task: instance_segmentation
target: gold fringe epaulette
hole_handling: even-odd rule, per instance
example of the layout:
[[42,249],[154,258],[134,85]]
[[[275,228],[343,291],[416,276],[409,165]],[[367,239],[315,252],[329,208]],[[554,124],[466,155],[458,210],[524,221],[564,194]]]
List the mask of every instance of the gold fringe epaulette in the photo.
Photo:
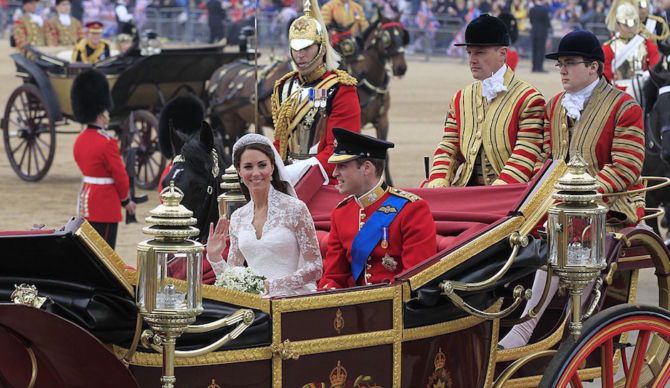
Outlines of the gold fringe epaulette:
[[283,83],[297,74],[297,71],[290,71],[283,76],[277,80],[275,82],[271,99],[271,105],[273,122],[277,123],[277,115],[279,111],[280,107],[280,103],[279,99],[281,93],[280,88]]
[[354,195],[350,195],[341,201],[336,205],[336,208],[338,208],[344,205],[354,198]]
[[407,199],[411,202],[414,202],[422,199],[421,197],[415,194],[402,190],[392,187],[390,188],[389,189],[389,193],[396,196]]
[[335,72],[337,74],[339,83],[344,85],[351,86],[356,86],[358,82],[355,78],[348,73],[346,71],[337,69]]

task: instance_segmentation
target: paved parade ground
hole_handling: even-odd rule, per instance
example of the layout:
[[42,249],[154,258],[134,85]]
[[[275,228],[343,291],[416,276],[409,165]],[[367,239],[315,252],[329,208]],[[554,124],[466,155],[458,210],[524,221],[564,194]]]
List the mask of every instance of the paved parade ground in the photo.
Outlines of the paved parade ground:
[[[472,80],[467,64],[457,59],[436,59],[426,63],[422,57],[409,57],[408,70],[404,78],[391,81],[390,139],[397,146],[390,152],[391,170],[395,185],[399,187],[416,187],[424,176],[423,157],[431,155],[440,138],[449,101],[456,91]],[[75,215],[76,199],[81,180],[81,175],[73,159],[72,150],[75,135],[59,135],[57,139],[57,150],[54,162],[46,177],[38,183],[30,183],[20,180],[11,169],[4,150],[4,146],[0,141],[0,200],[2,204],[2,215],[0,219],[0,230],[13,230],[28,229],[34,224],[44,224],[49,228],[59,228]],[[157,192],[149,192],[150,202],[138,206],[138,219],[141,223],[129,225],[120,224],[116,250],[127,263],[135,264],[135,245],[146,237],[141,233],[144,217],[157,203]],[[547,73],[531,73],[529,61],[521,61],[516,71],[519,76],[538,88],[548,99],[560,90],[560,81],[557,72],[553,71],[553,63],[546,63],[545,68],[551,70]],[[14,75],[15,67],[9,56],[13,51],[6,40],[0,42],[0,104],[3,113],[7,97],[22,81]],[[647,270],[640,279],[640,301],[654,305],[656,296],[655,281],[651,270]],[[73,122],[70,127],[61,129],[77,130],[81,127]],[[365,133],[374,134],[374,128],[363,129]]]

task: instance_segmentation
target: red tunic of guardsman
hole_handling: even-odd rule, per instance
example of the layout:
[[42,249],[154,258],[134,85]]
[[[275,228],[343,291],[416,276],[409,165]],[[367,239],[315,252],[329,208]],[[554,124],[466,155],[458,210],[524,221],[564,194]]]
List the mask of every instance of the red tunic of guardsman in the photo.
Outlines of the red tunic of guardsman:
[[28,44],[35,46],[45,46],[46,42],[44,30],[44,22],[40,15],[35,14],[36,7],[40,3],[36,0],[23,0],[23,14],[19,19],[14,22],[13,31],[13,36],[16,48],[21,50]]
[[426,260],[436,253],[436,228],[428,204],[416,195],[385,185],[382,177],[386,151],[394,144],[382,140],[336,128],[337,147],[330,161],[336,164],[335,175],[339,182],[338,187],[341,193],[352,195],[340,203],[332,213],[327,253],[324,259],[324,273],[319,283],[319,288],[336,288],[393,281],[396,275]]
[[337,69],[339,56],[330,45],[325,27],[322,21],[317,2],[311,1],[304,15],[294,21],[289,30],[289,38],[291,57],[298,71],[287,74],[275,83],[272,98],[272,113],[275,130],[275,143],[282,158],[298,165],[305,163],[322,165],[325,178],[332,183],[336,182],[331,178],[334,166],[328,163],[328,159],[333,153],[334,145],[333,128],[337,127],[356,132],[360,132],[360,108],[356,86],[356,80],[345,72]]
[[545,101],[540,93],[533,87],[521,80],[505,65],[506,49],[509,44],[509,35],[504,24],[500,19],[485,14],[471,22],[467,27],[465,36],[470,58],[471,71],[478,81],[458,91],[452,100],[445,124],[443,137],[434,154],[427,187],[437,187],[515,183],[528,182],[532,176],[535,165],[541,156],[543,113]]
[[111,108],[111,97],[105,76],[98,71],[90,70],[80,74],[74,81],[71,92],[72,103],[75,119],[87,126],[75,141],[73,152],[75,161],[84,176],[78,198],[78,214],[89,222],[113,248],[114,247],[117,225],[122,219],[122,206],[132,206],[131,213],[135,209],[129,197],[129,178],[120,155],[118,144],[111,134],[103,129],[102,125],[106,118],[107,110]]
[[[623,3],[611,10],[610,16],[613,20],[614,25],[609,27],[614,29],[615,37],[603,44],[604,60],[604,75],[620,89],[626,91],[633,96],[640,92],[633,81],[636,77],[641,76],[646,78],[645,73],[659,61],[660,55],[656,43],[653,39],[645,37],[640,31],[640,22],[638,12],[635,6],[629,3]],[[642,79],[638,83],[643,83]]]
[[45,33],[48,46],[74,46],[77,42],[83,38],[83,32],[81,22],[77,19],[70,15],[71,4],[69,0],[56,0],[56,15],[49,20],[45,22]]

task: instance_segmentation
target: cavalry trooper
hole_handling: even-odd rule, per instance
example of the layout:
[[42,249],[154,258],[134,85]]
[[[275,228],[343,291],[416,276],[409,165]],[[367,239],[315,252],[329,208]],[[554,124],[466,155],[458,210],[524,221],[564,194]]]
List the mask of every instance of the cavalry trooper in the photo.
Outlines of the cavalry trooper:
[[331,176],[335,166],[328,163],[328,158],[332,155],[334,146],[333,127],[339,127],[360,133],[361,114],[356,85],[356,80],[344,71],[338,69],[340,58],[330,44],[327,30],[324,25],[316,1],[311,2],[307,0],[305,4],[304,15],[294,20],[289,29],[290,56],[297,71],[289,72],[275,83],[271,100],[273,121],[275,130],[275,144],[283,160],[290,160],[294,167],[288,165],[289,175],[306,164],[321,165],[325,181],[335,182]]
[[39,2],[38,0],[23,0],[23,6],[22,4],[23,13],[21,17],[14,22],[13,33],[13,40],[14,45],[18,50],[23,51],[24,47],[29,44],[33,46],[45,46],[46,42],[44,30],[44,21],[41,16],[35,14],[35,11]]
[[119,146],[112,134],[106,130],[109,120],[108,111],[112,105],[109,87],[105,76],[97,70],[86,70],[75,78],[71,91],[71,99],[75,120],[87,126],[75,140],[73,152],[75,161],[84,176],[77,203],[78,215],[86,219],[111,247],[115,246],[118,224],[122,218],[121,210],[123,206],[129,214],[134,214],[136,205],[131,199],[129,193],[129,178],[120,155]]
[[608,24],[608,26],[615,34],[614,38],[604,43],[602,49],[604,53],[604,75],[620,89],[625,91],[641,100],[640,94],[642,82],[648,77],[648,70],[658,62],[660,58],[657,46],[653,40],[640,34],[640,21],[637,8],[631,4],[625,2],[610,10],[610,19],[614,18],[614,25]]
[[332,43],[345,58],[346,62],[349,63],[356,60],[360,50],[357,43],[356,38],[360,34],[367,29],[369,24],[365,16],[364,11],[362,6],[353,0],[330,0],[321,8],[321,12],[325,25],[330,29],[331,33],[330,37]]
[[81,22],[70,15],[71,7],[71,2],[68,0],[56,0],[56,8],[57,14],[45,23],[45,32],[48,46],[74,46],[77,42],[83,38],[83,32]]
[[[621,192],[642,188],[640,178],[645,152],[642,109],[631,96],[610,85],[603,75],[605,55],[596,36],[589,31],[574,31],[561,38],[557,52],[545,56],[556,61],[564,91],[560,92],[547,103],[545,114],[545,139],[543,149],[548,158],[568,160],[578,152],[588,165],[587,171],[596,178],[599,192],[605,194]],[[609,210],[607,216],[607,230],[614,231],[637,224],[644,213],[644,194],[628,194],[609,198],[604,196],[604,204]],[[539,316],[514,327],[500,343],[503,348],[510,348],[525,345],[529,340]],[[546,279],[546,271],[539,270],[536,276],[531,300],[527,304],[525,313],[539,302]],[[552,278],[550,294],[545,305],[540,308],[540,316],[558,288],[558,278]],[[584,295],[588,295],[592,287],[587,287]]]
[[[609,10],[616,10],[618,6],[624,3],[629,3],[637,8],[640,22],[639,25],[639,33],[655,42],[656,44],[666,40],[670,35],[670,29],[667,22],[664,17],[651,14],[651,4],[650,0],[615,0]],[[608,28],[612,31],[616,31],[616,12],[609,12],[607,19]]]
[[333,132],[338,143],[329,161],[336,164],[334,175],[338,182],[337,187],[340,193],[350,195],[333,209],[326,255],[324,259],[324,273],[319,282],[319,288],[339,288],[392,281],[396,275],[432,257],[436,252],[436,228],[428,204],[416,195],[388,186],[383,180],[385,160],[388,148],[394,147],[393,143],[341,129],[336,127]]
[[443,138],[435,151],[427,187],[437,187],[504,184],[528,182],[541,155],[544,99],[536,89],[518,78],[506,64],[507,49],[510,44],[510,36],[503,21],[496,17],[484,14],[468,24],[465,34],[465,43],[459,45],[466,46],[471,72],[476,81],[457,92],[452,101],[446,119]]
[[110,44],[102,39],[103,25],[101,22],[93,21],[86,24],[86,37],[78,42],[75,46],[72,55],[72,62],[80,62],[89,64],[93,64],[109,57],[110,55]]

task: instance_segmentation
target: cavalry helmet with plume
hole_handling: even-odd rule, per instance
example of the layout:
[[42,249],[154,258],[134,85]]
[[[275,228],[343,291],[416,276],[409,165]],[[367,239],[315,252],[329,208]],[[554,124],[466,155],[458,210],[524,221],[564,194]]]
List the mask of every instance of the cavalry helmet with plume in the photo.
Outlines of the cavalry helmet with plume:
[[302,50],[314,44],[319,45],[319,51],[317,55],[321,56],[325,55],[325,65],[327,70],[336,70],[339,66],[340,56],[331,45],[327,29],[323,20],[318,4],[316,0],[304,0],[303,15],[293,21],[289,29],[289,45],[294,50]]

